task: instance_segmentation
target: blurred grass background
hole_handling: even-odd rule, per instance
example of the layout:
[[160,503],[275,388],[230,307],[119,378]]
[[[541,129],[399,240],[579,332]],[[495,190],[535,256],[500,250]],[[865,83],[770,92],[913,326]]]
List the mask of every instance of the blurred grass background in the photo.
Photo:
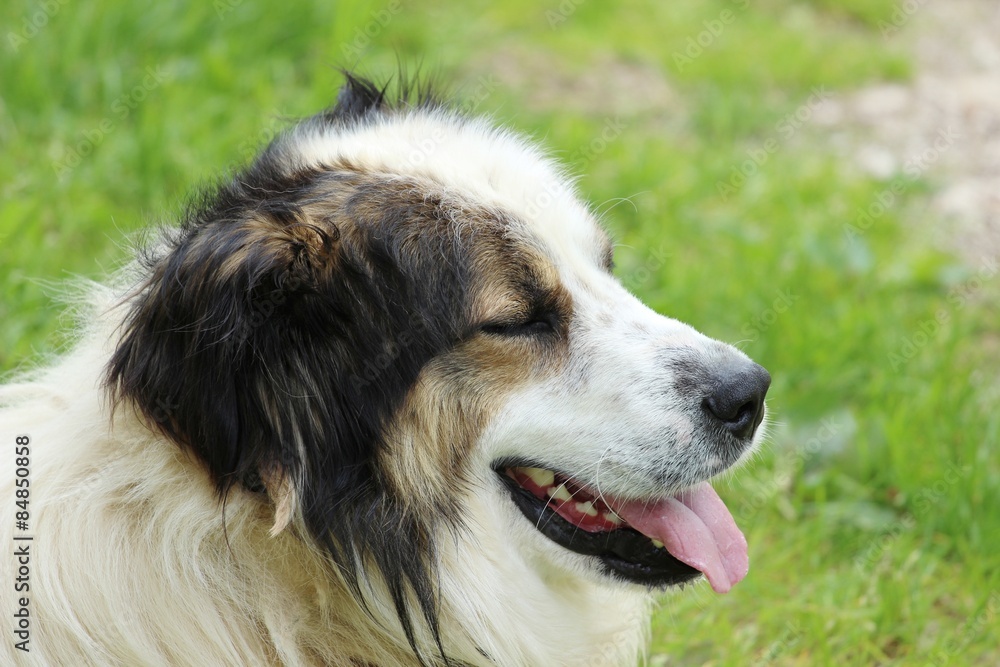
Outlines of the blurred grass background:
[[[888,186],[835,159],[810,123],[793,121],[817,96],[913,76],[907,54],[878,30],[897,7],[888,0],[727,0],[602,3],[588,0],[483,2],[332,2],[268,4],[254,0],[220,0],[198,4],[7,0],[0,11],[0,370],[8,371],[59,350],[66,342],[57,285],[75,275],[101,277],[122,262],[125,235],[154,221],[169,220],[195,186],[247,159],[290,119],[312,113],[332,102],[343,65],[380,77],[395,72],[398,60],[440,72],[472,109],[535,136],[582,174],[581,189],[617,236],[620,279],[655,308],[742,348],[771,371],[772,438],[755,464],[719,485],[751,545],[751,574],[732,594],[718,598],[702,585],[669,596],[654,620],[652,665],[1000,665],[996,636],[1000,603],[1000,481],[996,338],[1000,280],[930,246],[925,222],[910,219],[929,183],[916,182],[862,234],[851,238],[844,228]],[[745,182],[733,180],[735,170],[771,139],[778,146]]]

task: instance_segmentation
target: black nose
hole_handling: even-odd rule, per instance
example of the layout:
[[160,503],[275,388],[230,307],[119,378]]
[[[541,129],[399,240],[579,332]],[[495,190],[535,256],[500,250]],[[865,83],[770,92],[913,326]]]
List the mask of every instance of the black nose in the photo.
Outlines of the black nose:
[[763,419],[764,411],[764,399],[771,381],[770,374],[762,367],[750,361],[749,366],[738,369],[733,369],[718,377],[718,384],[712,393],[704,399],[703,404],[710,414],[720,421],[724,427],[741,440],[750,439]]

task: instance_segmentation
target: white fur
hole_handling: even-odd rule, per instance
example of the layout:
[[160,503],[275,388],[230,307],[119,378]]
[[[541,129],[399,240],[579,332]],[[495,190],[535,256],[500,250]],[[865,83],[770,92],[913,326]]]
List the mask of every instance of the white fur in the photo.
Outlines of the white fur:
[[[30,381],[3,387],[0,436],[10,446],[3,462],[0,519],[3,544],[13,545],[13,441],[18,434],[31,436],[31,494],[30,654],[14,650],[10,629],[15,601],[9,590],[3,597],[5,635],[0,647],[0,664],[162,666],[350,665],[336,658],[358,642],[358,608],[330,609],[331,602],[346,603],[333,589],[338,583],[309,579],[322,570],[316,555],[286,533],[270,538],[273,515],[260,503],[236,493],[226,506],[227,547],[214,486],[199,464],[123,410],[112,424],[105,395],[99,388],[100,372],[107,358],[109,326],[91,332],[68,357]],[[611,585],[583,585],[569,573],[543,567],[538,548],[522,549],[519,545],[538,542],[530,526],[507,501],[472,496],[467,517],[475,539],[444,540],[440,563],[446,648],[473,665],[619,665],[633,663],[644,642],[649,599]],[[385,633],[383,641],[396,649],[390,653],[366,647],[378,666],[413,665],[399,631]],[[396,628],[393,609],[385,603],[376,608],[386,627]],[[0,559],[3,581],[13,582],[13,557]],[[497,660],[492,664],[477,653],[472,637]],[[323,623],[332,619],[346,623],[344,627]],[[505,539],[495,527],[511,530]]]
[[[222,514],[213,484],[199,462],[148,428],[129,408],[111,415],[101,380],[123,313],[113,289],[94,290],[93,319],[77,346],[56,364],[0,389],[0,442],[7,452],[0,460],[0,536],[6,552],[13,543],[13,442],[20,433],[31,437],[31,652],[16,651],[9,631],[15,598],[8,589],[2,597],[4,628],[0,663],[23,665],[352,665],[343,656],[354,655],[381,667],[415,665],[380,582],[369,580],[366,595],[381,631],[344,592],[343,582],[327,578],[320,556],[290,530],[271,536],[275,509],[251,494],[232,493]],[[368,171],[408,177],[480,205],[512,212],[553,262],[574,299],[571,357],[559,374],[527,385],[510,396],[479,440],[474,458],[480,483],[461,499],[469,531],[438,537],[442,636],[448,654],[471,665],[595,667],[634,664],[644,649],[651,598],[645,591],[619,584],[598,573],[587,558],[570,553],[538,534],[501,492],[488,465],[500,456],[533,456],[589,475],[605,490],[641,496],[664,492],[646,472],[669,472],[690,483],[714,475],[712,458],[698,448],[686,410],[654,389],[672,382],[670,370],[656,368],[655,352],[670,346],[703,357],[740,354],[679,323],[651,312],[598,267],[604,235],[557,166],[520,137],[435,110],[375,121],[347,131],[303,126],[294,131],[302,165],[324,165],[346,160]],[[0,579],[13,581],[13,558],[0,558]]]

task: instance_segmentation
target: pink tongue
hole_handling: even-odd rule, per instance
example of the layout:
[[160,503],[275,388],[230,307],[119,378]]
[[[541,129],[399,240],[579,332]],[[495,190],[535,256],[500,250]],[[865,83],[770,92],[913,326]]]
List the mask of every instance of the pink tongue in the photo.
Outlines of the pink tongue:
[[634,501],[619,503],[610,497],[605,497],[615,512],[639,532],[663,543],[671,555],[703,573],[717,593],[726,593],[747,574],[749,565],[746,541],[725,505],[709,483],[705,482],[685,491],[677,496],[654,502]]

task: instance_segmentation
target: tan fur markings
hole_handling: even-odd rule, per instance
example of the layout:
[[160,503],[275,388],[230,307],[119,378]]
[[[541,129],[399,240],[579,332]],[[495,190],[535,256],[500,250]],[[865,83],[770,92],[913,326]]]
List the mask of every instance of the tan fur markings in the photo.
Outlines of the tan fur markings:
[[[515,239],[499,218],[491,216],[492,224],[481,225],[471,250],[475,272],[469,297],[470,335],[460,344],[425,367],[393,426],[392,446],[382,458],[381,465],[402,497],[427,510],[454,502],[457,471],[463,471],[480,434],[504,402],[519,386],[556,375],[568,357],[568,323],[572,316],[572,296],[559,282],[558,273],[550,261],[534,248]],[[524,291],[527,283],[545,295],[545,307],[555,309],[560,322],[556,339],[537,340],[494,337],[475,331],[474,327],[498,317],[522,317],[530,314],[532,295]]]

